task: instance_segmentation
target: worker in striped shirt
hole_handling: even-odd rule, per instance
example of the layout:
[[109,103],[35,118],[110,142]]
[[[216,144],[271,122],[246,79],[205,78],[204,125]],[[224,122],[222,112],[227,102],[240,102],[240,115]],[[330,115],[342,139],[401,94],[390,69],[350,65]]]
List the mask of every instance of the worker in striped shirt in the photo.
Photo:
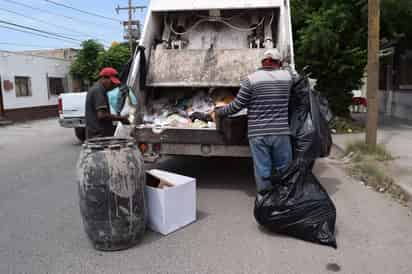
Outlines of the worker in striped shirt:
[[249,142],[254,163],[255,177],[258,193],[270,187],[271,183],[270,178],[275,170],[280,173],[285,171],[292,159],[292,149],[291,145],[288,112],[289,96],[293,81],[291,72],[281,69],[281,55],[277,49],[269,49],[264,54],[262,61],[262,67],[242,81],[240,90],[236,98],[230,104],[220,108],[216,107],[215,115],[223,117],[236,113],[245,108],[248,108],[248,132]]

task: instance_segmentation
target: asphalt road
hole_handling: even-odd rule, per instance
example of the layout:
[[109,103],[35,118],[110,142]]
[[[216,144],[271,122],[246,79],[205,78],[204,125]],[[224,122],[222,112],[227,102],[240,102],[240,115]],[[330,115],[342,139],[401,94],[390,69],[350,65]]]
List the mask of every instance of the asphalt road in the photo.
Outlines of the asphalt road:
[[316,167],[316,173],[336,204],[338,213],[337,224],[337,238],[339,246],[337,250],[266,232],[258,227],[253,217],[254,189],[252,171],[249,161],[221,159],[194,159],[168,158],[157,167],[198,178],[198,222],[165,237],[152,232],[147,232],[142,243],[134,248],[125,251],[109,253],[95,251],[89,243],[83,230],[78,207],[77,187],[75,181],[75,166],[80,148],[71,130],[60,128],[55,120],[45,120],[36,122],[0,128],[0,273],[100,273],[332,273],[336,271],[343,273],[412,273],[412,221],[409,209],[402,207],[388,197],[375,192],[348,178],[338,167],[322,162]]

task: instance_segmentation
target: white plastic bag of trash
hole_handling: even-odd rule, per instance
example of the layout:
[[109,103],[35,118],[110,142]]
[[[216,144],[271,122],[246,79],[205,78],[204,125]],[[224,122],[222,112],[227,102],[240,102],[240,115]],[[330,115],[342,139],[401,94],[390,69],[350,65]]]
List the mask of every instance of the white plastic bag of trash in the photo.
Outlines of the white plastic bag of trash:
[[125,125],[120,122],[118,122],[114,135],[114,137],[126,138],[130,138],[131,136],[132,127],[128,125]]

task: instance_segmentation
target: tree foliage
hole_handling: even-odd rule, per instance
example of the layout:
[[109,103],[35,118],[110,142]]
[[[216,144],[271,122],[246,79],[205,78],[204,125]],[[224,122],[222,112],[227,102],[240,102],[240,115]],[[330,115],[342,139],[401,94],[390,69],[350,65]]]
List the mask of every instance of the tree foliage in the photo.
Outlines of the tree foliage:
[[[348,107],[351,102],[351,91],[360,88],[367,62],[367,19],[368,13],[367,0],[291,0],[296,54],[296,61],[298,69],[308,65],[312,78],[317,79],[316,89],[320,91],[329,99],[332,109],[336,115],[345,116],[349,115]],[[401,38],[412,43],[412,29],[410,25],[412,18],[412,0],[381,0],[381,38],[386,41],[395,41]]]
[[71,67],[71,73],[74,78],[88,81],[92,83],[98,79],[98,74],[101,69],[105,67],[113,67],[120,72],[124,64],[126,64],[130,57],[131,56],[130,51],[127,45],[114,43],[108,50],[105,50],[103,45],[94,40],[87,40],[82,43],[82,47]]
[[411,45],[412,39],[412,29],[410,26],[412,18],[412,0],[381,0],[381,35],[383,39],[390,41],[397,40],[400,38],[405,38]]
[[296,56],[296,61],[298,69],[308,65],[311,77],[317,79],[316,89],[322,92],[328,99],[335,114],[341,116],[349,116],[348,106],[351,102],[351,91],[361,86],[367,59],[367,0],[325,0],[321,1],[311,0],[292,0],[292,10],[295,34]]
[[131,55],[128,45],[122,44],[113,44],[107,51],[101,52],[98,58],[98,62],[99,68],[108,67],[112,67],[114,68],[120,73],[123,67],[127,62],[129,59]]
[[96,80],[96,72],[98,65],[97,61],[100,53],[104,51],[104,46],[93,40],[87,40],[82,43],[82,47],[77,56],[74,62],[72,63],[70,71],[73,77],[77,79],[86,80],[92,82]]

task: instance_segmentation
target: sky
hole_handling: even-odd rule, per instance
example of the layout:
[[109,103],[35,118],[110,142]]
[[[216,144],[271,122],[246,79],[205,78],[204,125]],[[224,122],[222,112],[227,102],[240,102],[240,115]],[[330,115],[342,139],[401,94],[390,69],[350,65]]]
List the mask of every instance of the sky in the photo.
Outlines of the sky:
[[[124,28],[120,21],[127,20],[128,16],[127,10],[124,10],[117,14],[115,8],[119,5],[126,8],[129,0],[52,0],[78,9],[111,18],[116,20],[106,19],[85,14],[77,11],[54,5],[46,0],[0,0],[0,50],[18,51],[40,49],[65,48],[79,48],[82,41],[89,39],[96,39],[104,45],[109,46],[114,41],[119,42],[123,41]],[[50,38],[36,36],[28,33],[23,33],[2,27],[22,29],[9,24],[17,24],[60,35],[61,40]],[[133,18],[139,20],[143,23],[145,12],[136,11]],[[133,5],[140,6],[148,5],[148,0],[133,0]],[[17,5],[20,3],[27,6]],[[24,31],[33,31],[25,29]],[[34,9],[26,6],[34,7]]]

